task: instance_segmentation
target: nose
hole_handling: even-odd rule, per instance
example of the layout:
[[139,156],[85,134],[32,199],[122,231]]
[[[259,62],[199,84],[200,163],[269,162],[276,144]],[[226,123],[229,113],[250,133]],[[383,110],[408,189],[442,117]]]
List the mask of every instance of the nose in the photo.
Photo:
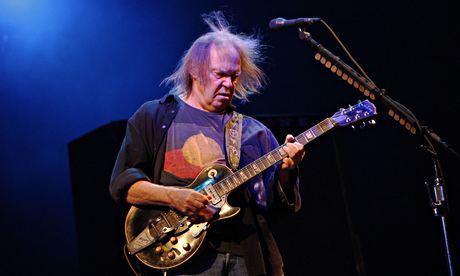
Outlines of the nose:
[[228,76],[224,78],[222,85],[227,88],[233,88],[234,86],[233,81],[231,76]]

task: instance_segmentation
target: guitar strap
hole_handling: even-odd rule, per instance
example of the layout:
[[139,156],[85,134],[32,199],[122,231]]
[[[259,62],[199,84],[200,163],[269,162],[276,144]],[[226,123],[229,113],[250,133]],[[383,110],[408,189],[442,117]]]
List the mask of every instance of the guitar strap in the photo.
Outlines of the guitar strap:
[[233,115],[225,127],[225,137],[226,149],[228,161],[232,170],[235,171],[238,169],[240,160],[240,155],[242,127],[243,115],[233,110]]
[[137,276],[141,276],[141,268],[137,266],[137,264],[133,258],[132,255],[130,255],[126,245],[123,248],[124,255],[127,262],[133,273]]

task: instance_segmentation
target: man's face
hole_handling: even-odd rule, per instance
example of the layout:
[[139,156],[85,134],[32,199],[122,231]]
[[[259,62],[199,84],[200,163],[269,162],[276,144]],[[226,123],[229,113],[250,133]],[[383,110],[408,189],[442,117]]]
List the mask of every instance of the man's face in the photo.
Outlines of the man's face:
[[210,112],[221,112],[230,104],[241,72],[241,66],[240,57],[236,49],[233,46],[228,48],[211,46],[210,51],[210,59],[207,78],[201,82],[198,80],[194,79],[194,88],[190,97],[194,104],[193,105],[198,108]]

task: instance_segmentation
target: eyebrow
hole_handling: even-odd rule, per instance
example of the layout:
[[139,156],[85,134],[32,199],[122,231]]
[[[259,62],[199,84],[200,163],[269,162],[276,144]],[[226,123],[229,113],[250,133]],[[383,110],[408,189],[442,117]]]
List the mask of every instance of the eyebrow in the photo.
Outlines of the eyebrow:
[[239,75],[241,74],[241,70],[228,70],[213,68],[211,68],[211,71],[217,74],[222,75],[220,74],[231,75]]

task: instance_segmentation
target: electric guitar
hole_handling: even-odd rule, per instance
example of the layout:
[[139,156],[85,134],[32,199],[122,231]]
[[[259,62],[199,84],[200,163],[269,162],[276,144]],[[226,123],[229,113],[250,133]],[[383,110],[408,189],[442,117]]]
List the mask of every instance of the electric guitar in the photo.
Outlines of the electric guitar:
[[[171,208],[162,206],[140,207],[131,206],[125,221],[125,234],[127,242],[126,248],[129,254],[134,256],[142,263],[150,268],[165,270],[179,266],[186,262],[198,251],[204,240],[209,227],[213,222],[235,216],[241,208],[230,206],[227,202],[227,197],[236,189],[250,179],[288,156],[282,145],[235,172],[223,165],[212,165],[204,168],[192,183],[187,187],[206,195],[212,195],[211,205],[218,210],[212,221],[197,223],[192,223],[187,216]],[[346,126],[378,114],[375,107],[370,101],[366,100],[348,108],[339,110],[331,117],[325,119],[296,137],[296,141],[304,145],[337,126]]]

